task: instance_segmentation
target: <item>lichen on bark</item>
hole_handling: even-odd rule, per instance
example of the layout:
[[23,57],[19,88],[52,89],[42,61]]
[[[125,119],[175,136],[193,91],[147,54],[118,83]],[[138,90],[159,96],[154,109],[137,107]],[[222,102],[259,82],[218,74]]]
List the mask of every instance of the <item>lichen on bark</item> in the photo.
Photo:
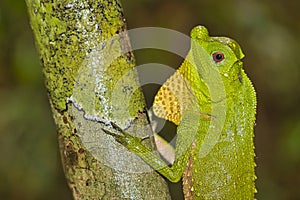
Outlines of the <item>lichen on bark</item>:
[[[164,180],[140,159],[134,155],[129,153],[109,137],[101,133],[101,127],[107,126],[108,122],[113,121],[130,130],[144,136],[149,135],[151,131],[146,117],[142,93],[138,87],[138,81],[136,73],[133,69],[135,64],[133,55],[130,51],[129,39],[126,33],[126,26],[121,5],[118,0],[102,0],[92,1],[70,0],[58,1],[26,0],[32,28],[35,35],[36,45],[40,53],[46,85],[55,122],[57,126],[60,147],[65,174],[75,199],[170,199]],[[144,173],[133,173],[132,169],[142,169]],[[122,104],[120,99],[130,99],[126,105]],[[148,140],[148,145],[153,146],[152,142]],[[123,33],[117,37],[117,33]],[[116,59],[113,55],[119,55]],[[123,170],[128,166],[129,170]],[[126,163],[130,163],[129,167]]]

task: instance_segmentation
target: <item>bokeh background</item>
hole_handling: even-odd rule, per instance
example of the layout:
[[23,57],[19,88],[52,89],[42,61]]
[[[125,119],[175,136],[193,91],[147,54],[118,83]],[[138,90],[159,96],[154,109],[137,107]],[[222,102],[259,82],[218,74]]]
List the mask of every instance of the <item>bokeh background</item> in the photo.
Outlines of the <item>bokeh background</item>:
[[[273,200],[293,200],[300,199],[300,110],[299,102],[300,98],[299,80],[300,76],[300,58],[299,54],[300,34],[300,1],[296,0],[216,0],[212,1],[206,0],[126,0],[123,4],[129,28],[149,26],[155,26],[169,28],[188,34],[192,27],[199,24],[207,26],[210,31],[211,35],[227,35],[238,41],[246,55],[244,62],[245,69],[252,80],[257,91],[258,101],[258,108],[255,143],[256,143],[257,181],[258,194],[256,199]],[[17,199],[71,199],[71,195],[64,178],[60,161],[56,133],[43,83],[43,78],[30,27],[24,0],[0,0],[0,156],[0,199],[12,200]],[[145,50],[136,54],[138,64],[156,62],[178,67],[182,59],[162,51]],[[146,91],[147,102],[151,104],[155,90]]]

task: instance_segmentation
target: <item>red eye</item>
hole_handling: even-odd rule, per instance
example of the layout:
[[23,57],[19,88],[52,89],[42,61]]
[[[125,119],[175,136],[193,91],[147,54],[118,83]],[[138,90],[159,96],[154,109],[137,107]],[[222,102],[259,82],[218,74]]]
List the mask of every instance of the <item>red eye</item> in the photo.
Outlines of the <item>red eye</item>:
[[212,57],[213,55],[213,60],[217,63],[222,61],[224,58],[224,54],[221,52],[217,52],[213,53]]

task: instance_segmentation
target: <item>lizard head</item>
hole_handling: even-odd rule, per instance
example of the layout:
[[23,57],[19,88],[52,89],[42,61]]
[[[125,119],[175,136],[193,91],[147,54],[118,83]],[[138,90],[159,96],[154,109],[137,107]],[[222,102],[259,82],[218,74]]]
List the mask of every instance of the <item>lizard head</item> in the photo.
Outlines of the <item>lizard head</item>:
[[195,63],[199,63],[201,68],[210,67],[214,67],[218,69],[220,74],[222,74],[224,78],[232,80],[236,80],[238,73],[242,69],[242,64],[241,60],[244,56],[244,55],[238,43],[232,39],[225,37],[210,37],[207,29],[203,26],[197,26],[192,29],[191,33],[192,45],[191,49],[192,49],[194,57],[194,61],[201,61]]

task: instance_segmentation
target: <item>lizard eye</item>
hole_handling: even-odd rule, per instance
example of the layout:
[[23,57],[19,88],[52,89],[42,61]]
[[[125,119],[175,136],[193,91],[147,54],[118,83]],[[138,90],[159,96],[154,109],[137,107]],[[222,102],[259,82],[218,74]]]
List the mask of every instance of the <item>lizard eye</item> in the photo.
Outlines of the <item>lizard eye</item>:
[[223,59],[224,61],[224,53],[220,52],[216,52],[212,54],[213,60],[217,63],[222,61]]

